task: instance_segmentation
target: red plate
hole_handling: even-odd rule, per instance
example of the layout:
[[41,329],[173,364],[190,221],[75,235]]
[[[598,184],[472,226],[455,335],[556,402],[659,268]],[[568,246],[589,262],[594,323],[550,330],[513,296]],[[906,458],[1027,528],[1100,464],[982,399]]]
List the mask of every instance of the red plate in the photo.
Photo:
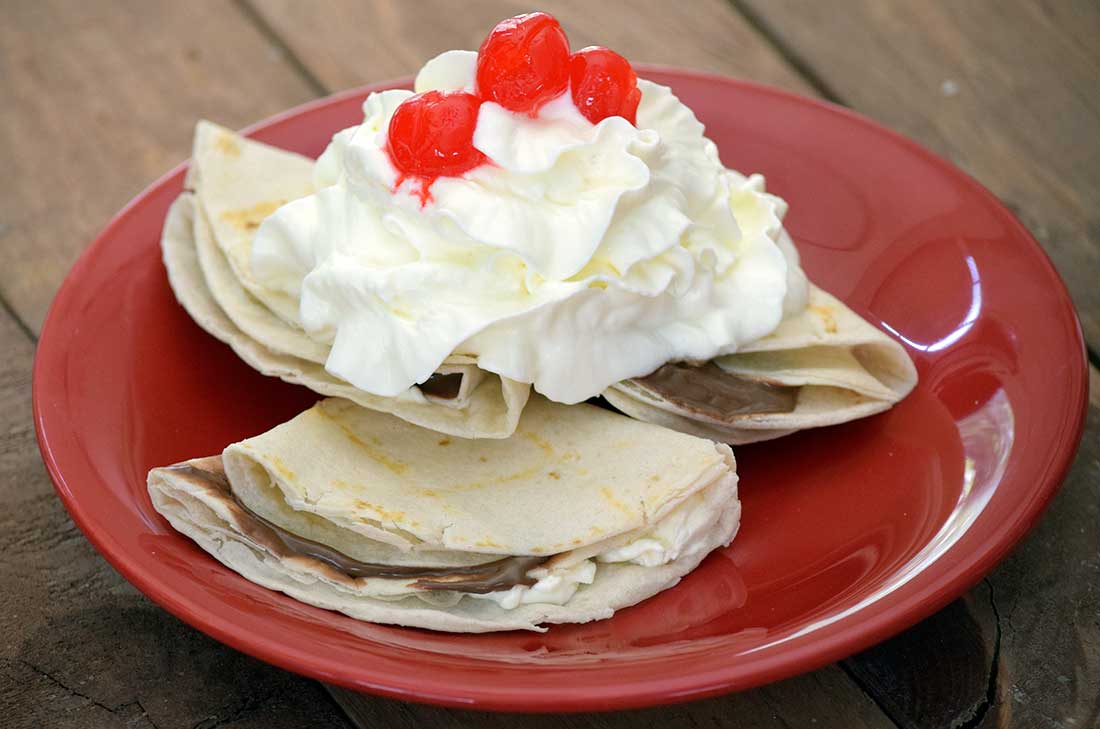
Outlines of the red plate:
[[[34,376],[34,405],[41,452],[61,498],[86,536],[123,575],[166,609],[220,641],[279,666],[350,688],[446,705],[513,710],[579,710],[636,707],[685,700],[758,685],[827,664],[894,634],[940,607],[980,579],[1032,526],[1063,478],[1082,432],[1086,403],[1086,368],[1079,326],[1063,284],[1033,238],[993,196],[960,171],[913,143],[846,110],[753,84],[689,72],[650,68],[645,76],[670,85],[706,124],[728,166],[766,174],[769,188],[792,203],[787,223],[811,278],[904,342],[921,372],[919,388],[889,414],[738,450],[744,512],[742,530],[732,547],[712,555],[677,587],[601,623],[555,627],[545,634],[454,635],[366,624],[295,601],[247,582],[174,532],[149,504],[144,475],[152,467],[219,452],[228,443],[266,430],[310,405],[316,395],[255,373],[195,325],[172,298],[160,260],[158,241],[167,208],[182,187],[182,166],[153,185],[118,215],[75,265],[53,304],[40,341]],[[309,104],[251,128],[253,138],[316,156],[334,132],[361,120],[360,102],[375,85]]]

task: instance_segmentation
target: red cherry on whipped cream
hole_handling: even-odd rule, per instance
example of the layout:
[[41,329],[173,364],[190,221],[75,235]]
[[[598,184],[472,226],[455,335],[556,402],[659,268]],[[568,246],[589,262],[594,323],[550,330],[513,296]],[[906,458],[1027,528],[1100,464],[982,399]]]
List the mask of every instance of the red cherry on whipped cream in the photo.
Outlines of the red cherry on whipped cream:
[[478,92],[485,101],[492,101],[511,111],[535,114],[542,105],[564,92],[569,84],[569,45],[567,37],[556,19],[542,11],[506,19],[497,24],[479,48],[476,73]]
[[399,172],[398,187],[408,177],[421,178],[423,184],[420,192],[421,204],[426,203],[430,196],[428,189],[435,179],[442,176],[458,176],[486,162],[487,158],[472,145],[481,99],[471,94],[459,91],[430,91],[412,96],[398,106],[389,122],[387,149],[390,159]]
[[604,47],[593,46],[578,51],[571,56],[569,64],[570,81],[573,101],[582,115],[594,124],[608,117],[621,116],[632,124],[636,123],[636,113],[642,95],[637,86],[637,77],[630,64],[624,57]]

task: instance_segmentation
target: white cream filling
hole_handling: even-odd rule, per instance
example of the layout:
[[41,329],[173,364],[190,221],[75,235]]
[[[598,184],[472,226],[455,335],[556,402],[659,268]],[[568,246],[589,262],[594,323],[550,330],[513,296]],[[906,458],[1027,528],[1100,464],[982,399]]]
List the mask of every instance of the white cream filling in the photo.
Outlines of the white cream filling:
[[504,609],[513,609],[522,604],[538,603],[563,604],[573,597],[580,585],[592,583],[595,578],[597,567],[593,560],[587,559],[568,567],[556,569],[537,568],[528,572],[529,576],[537,578],[537,582],[532,586],[516,585],[508,590],[492,592],[483,594],[467,593],[468,597],[491,600]]

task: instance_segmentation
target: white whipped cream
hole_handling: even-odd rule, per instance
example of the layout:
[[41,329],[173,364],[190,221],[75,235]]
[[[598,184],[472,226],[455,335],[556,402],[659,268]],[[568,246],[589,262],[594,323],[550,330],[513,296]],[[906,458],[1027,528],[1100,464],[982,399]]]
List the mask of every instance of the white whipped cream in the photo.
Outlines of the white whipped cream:
[[473,593],[465,593],[468,597],[491,600],[504,609],[514,609],[522,604],[543,603],[562,605],[572,598],[582,584],[591,584],[595,577],[597,566],[592,560],[587,559],[566,567],[552,569],[540,568],[529,571],[528,575],[536,579],[536,583],[530,586],[516,585],[509,589],[481,594]]
[[[617,381],[647,374],[670,360],[708,360],[771,333],[784,313],[802,308],[807,290],[794,249],[782,227],[784,201],[763,192],[763,180],[725,169],[698,119],[667,88],[642,80],[636,128],[618,116],[591,125],[575,108],[568,93],[545,105],[534,119],[486,102],[480,110],[473,144],[492,161],[459,177],[439,178],[430,189],[432,200],[422,207],[412,179],[393,191],[399,175],[383,148],[390,117],[410,91],[373,93],[364,104],[365,122],[337,134],[314,168],[317,193],[285,205],[263,222],[253,245],[253,273],[264,286],[299,298],[302,323],[312,336],[333,346],[325,369],[365,391],[391,397],[428,378],[450,354],[474,355],[482,369],[532,385],[552,400],[571,404],[596,395]],[[417,78],[416,91],[473,89],[476,53],[452,50],[428,62]]]

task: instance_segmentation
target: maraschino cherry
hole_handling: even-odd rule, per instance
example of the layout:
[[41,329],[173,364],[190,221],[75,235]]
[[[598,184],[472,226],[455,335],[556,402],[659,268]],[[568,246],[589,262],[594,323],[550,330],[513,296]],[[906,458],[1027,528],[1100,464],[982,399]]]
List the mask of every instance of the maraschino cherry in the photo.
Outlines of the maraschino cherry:
[[459,91],[430,91],[407,98],[395,111],[389,123],[387,146],[390,158],[400,174],[398,186],[408,177],[421,178],[422,184],[419,195],[423,206],[430,197],[429,188],[436,178],[443,176],[458,176],[484,163],[487,157],[472,145],[481,100],[472,94]]
[[636,112],[642,95],[637,86],[637,77],[630,64],[624,57],[606,48],[593,46],[578,51],[571,56],[569,66],[571,91],[574,102],[581,114],[594,124],[610,116],[621,116],[632,124],[636,122]]
[[479,95],[486,101],[492,101],[511,111],[535,114],[542,105],[564,92],[569,84],[569,45],[567,37],[556,19],[546,13],[536,12],[507,19],[497,24],[482,44],[478,52],[476,76]]
[[479,48],[476,67],[477,95],[459,91],[431,91],[410,97],[399,106],[390,120],[386,149],[398,173],[397,187],[411,177],[421,182],[418,194],[422,207],[431,199],[430,187],[438,177],[461,175],[489,161],[474,145],[473,140],[481,103],[492,101],[511,111],[535,116],[542,105],[571,89],[572,99],[582,115],[594,124],[613,116],[621,116],[634,125],[641,95],[634,70],[625,58],[604,47],[589,47],[570,55],[568,39],[557,20],[546,13],[538,12],[509,18],[497,24]]

